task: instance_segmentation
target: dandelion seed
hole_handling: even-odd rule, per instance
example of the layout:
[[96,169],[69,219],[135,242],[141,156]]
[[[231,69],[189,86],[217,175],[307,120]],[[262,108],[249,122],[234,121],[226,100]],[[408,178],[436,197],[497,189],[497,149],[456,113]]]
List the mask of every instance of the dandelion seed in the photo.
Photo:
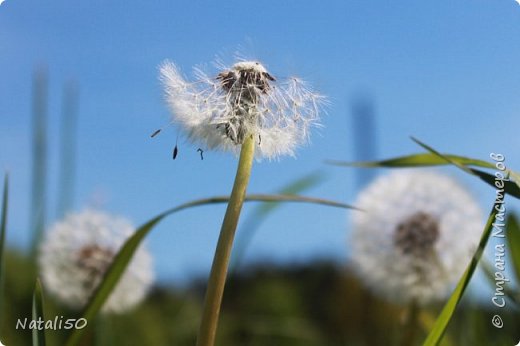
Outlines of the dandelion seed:
[[[126,239],[133,234],[134,229],[127,220],[97,211],[87,210],[80,213],[70,214],[63,220],[53,225],[49,231],[40,249],[39,260],[41,275],[45,288],[63,303],[73,308],[83,308],[99,284],[115,256]],[[131,308],[143,300],[153,281],[152,257],[142,245],[136,252],[123,275],[102,308],[103,312],[121,313]]]
[[178,148],[177,144],[176,144],[173,151],[173,160],[175,160],[178,154]]
[[221,66],[221,71],[211,77],[199,69],[195,69],[196,80],[190,83],[185,80],[176,65],[167,61],[161,65],[160,73],[166,92],[166,98],[173,114],[174,121],[184,128],[192,141],[202,143],[207,148],[231,151],[237,153],[246,136],[255,136],[259,138],[256,148],[257,157],[274,158],[283,155],[294,155],[295,148],[308,140],[309,127],[318,125],[320,112],[324,103],[324,98],[307,87],[304,82],[296,78],[291,78],[286,81],[278,82],[261,63],[254,61],[240,61],[229,67]]
[[156,129],[158,130],[154,131],[150,137],[153,138],[161,132],[161,129]]
[[482,229],[482,212],[470,194],[450,178],[433,172],[399,171],[378,179],[361,192],[355,205],[367,212],[356,212],[353,217],[353,230],[350,242],[352,259],[359,276],[371,289],[390,300],[400,303],[415,302],[419,304],[425,304],[444,298],[463,273],[477,245]]

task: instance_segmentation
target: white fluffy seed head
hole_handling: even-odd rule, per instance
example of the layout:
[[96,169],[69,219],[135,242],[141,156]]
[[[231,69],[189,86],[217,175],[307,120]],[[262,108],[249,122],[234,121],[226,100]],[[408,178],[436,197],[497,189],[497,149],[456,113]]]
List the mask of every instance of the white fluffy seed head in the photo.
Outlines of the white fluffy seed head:
[[274,158],[284,155],[293,155],[297,146],[306,142],[309,137],[309,127],[319,125],[319,114],[325,101],[324,97],[312,91],[304,82],[297,78],[292,78],[279,82],[272,76],[262,64],[256,61],[240,61],[229,67],[221,66],[219,72],[210,76],[199,69],[195,69],[195,80],[191,82],[186,81],[175,64],[167,61],[160,66],[160,74],[166,93],[166,99],[173,114],[173,122],[177,123],[187,132],[189,139],[211,149],[217,149],[238,153],[245,137],[250,135],[254,137],[256,144],[256,158]]
[[[110,264],[122,245],[134,233],[134,227],[125,219],[98,211],[86,210],[82,212],[70,214],[52,226],[46,236],[41,246],[39,256],[39,263],[41,276],[45,289],[66,305],[78,309],[84,307],[90,297],[101,281]],[[130,309],[143,300],[154,280],[152,257],[142,244],[137,250],[120,280],[103,306],[102,313],[121,313]]]
[[350,239],[351,255],[354,269],[369,288],[391,301],[404,304],[413,301],[420,304],[425,304],[444,298],[463,273],[478,243],[483,227],[481,210],[470,194],[452,179],[434,172],[416,171],[396,171],[388,175],[380,177],[360,193],[355,205],[365,211],[353,214],[353,227]]

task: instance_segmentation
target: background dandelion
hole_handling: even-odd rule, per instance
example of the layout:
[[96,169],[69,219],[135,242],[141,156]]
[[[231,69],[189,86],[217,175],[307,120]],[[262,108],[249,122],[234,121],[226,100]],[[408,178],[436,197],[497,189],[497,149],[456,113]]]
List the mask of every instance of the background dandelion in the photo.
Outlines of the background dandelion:
[[[40,249],[39,260],[41,275],[45,289],[65,304],[75,308],[83,308],[99,284],[115,255],[125,240],[132,235],[134,228],[127,220],[98,211],[86,210],[80,213],[70,213],[62,220],[51,227]],[[154,276],[152,264],[152,257],[145,247],[141,247],[137,251],[126,271],[103,307],[103,311],[120,313],[130,309],[143,300],[153,282]]]
[[359,194],[356,205],[364,211],[353,214],[353,230],[349,242],[353,267],[369,288],[389,299],[401,303],[415,302],[423,305],[443,298],[449,293],[466,268],[480,238],[483,226],[481,210],[472,196],[452,179],[437,173],[421,171],[397,171],[377,179]]

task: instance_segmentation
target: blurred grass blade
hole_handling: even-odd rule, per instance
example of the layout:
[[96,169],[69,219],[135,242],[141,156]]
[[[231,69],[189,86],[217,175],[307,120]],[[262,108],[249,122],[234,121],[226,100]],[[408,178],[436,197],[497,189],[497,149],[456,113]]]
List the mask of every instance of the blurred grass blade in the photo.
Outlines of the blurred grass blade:
[[[297,194],[311,188],[316,185],[323,180],[322,174],[318,173],[314,173],[305,176],[292,182],[285,187],[280,190],[278,194],[273,196],[285,196],[285,198],[292,196],[296,196],[297,198],[301,198],[301,196],[297,196]],[[287,201],[287,199],[277,201],[270,201],[274,203],[263,203],[257,208],[257,212],[256,216],[262,217],[268,214],[279,206],[281,202]]]
[[31,212],[30,231],[32,232],[31,245],[31,254],[34,258],[37,248],[42,236],[45,223],[46,209],[46,192],[47,170],[47,100],[48,96],[47,75],[45,68],[39,68],[34,74],[33,85],[32,108],[32,177],[32,187],[30,199],[31,201]]
[[[351,102],[351,115],[352,125],[350,135],[353,141],[352,146],[354,159],[357,161],[368,160],[372,160],[377,157],[378,139],[376,122],[377,118],[374,97],[368,93],[362,92],[355,95]],[[354,175],[355,185],[356,189],[360,189],[368,184],[376,175],[376,170],[365,171],[357,170]]]
[[[229,196],[217,196],[214,197],[191,201],[168,210],[158,215],[139,227],[131,237],[124,243],[111,265],[108,269],[103,279],[89,301],[81,316],[89,322],[92,321],[108,297],[123,273],[137,248],[146,236],[161,220],[170,215],[189,208],[205,205],[223,203],[229,202]],[[352,206],[342,203],[318,198],[290,195],[275,195],[253,194],[245,197],[245,202],[295,202],[310,203],[347,209],[357,209]],[[66,344],[67,346],[77,345],[87,328],[73,330]]]
[[60,151],[59,156],[60,164],[59,177],[57,186],[58,188],[56,212],[57,217],[61,218],[73,207],[76,170],[77,129],[78,97],[78,87],[76,81],[70,81],[65,84],[63,95],[63,102],[61,119],[60,138]]
[[[32,308],[32,321],[45,321],[43,306],[43,296],[41,284],[39,279],[37,278],[33,295]],[[42,323],[42,328],[36,328],[32,329],[32,346],[45,346],[45,330],[44,326],[45,322]],[[40,324],[38,322],[38,327]]]
[[493,228],[494,228],[493,224],[500,205],[499,203],[495,203],[492,208],[480,240],[478,247],[471,260],[466,270],[459,281],[456,287],[435,323],[424,343],[423,346],[435,346],[439,344],[453,315],[478,264]]
[[[278,203],[265,203],[260,205],[253,211],[249,215],[242,225],[241,230],[236,239],[234,252],[232,256],[232,262],[230,266],[230,271],[232,272],[237,269],[242,261],[244,255],[261,223],[267,218],[269,214],[275,211],[280,205],[279,201]],[[280,194],[285,195],[296,195],[315,186],[323,181],[323,174],[316,172],[304,176],[291,182],[279,191]]]
[[514,271],[516,275],[517,281],[520,282],[520,224],[518,219],[515,214],[510,214],[507,219],[506,232],[506,239],[508,247],[510,251]]
[[419,167],[428,166],[435,166],[446,165],[450,163],[444,158],[447,158],[454,162],[457,162],[462,165],[469,165],[487,168],[494,168],[494,165],[485,161],[461,156],[446,154],[442,154],[442,157],[432,153],[420,153],[383,160],[377,161],[354,162],[334,161],[329,160],[327,163],[339,166],[353,167],[370,168],[384,167],[389,168]]
[[[4,180],[3,194],[2,201],[2,206],[0,220],[0,307],[6,306],[3,304],[4,290],[4,270],[5,268],[3,251],[4,253],[6,230],[7,221],[8,199],[8,175],[5,175]],[[3,319],[4,309],[2,308],[0,311],[0,331],[3,326]]]
[[[8,200],[8,178],[7,174],[4,178],[3,195],[2,199],[2,203],[0,227],[0,283],[2,283],[4,273],[3,270],[4,269],[3,262],[3,253],[5,245],[5,240],[7,220]],[[1,300],[1,295],[0,298]]]
[[[482,180],[496,189],[497,188],[495,185],[496,179],[495,175],[490,174],[473,168],[468,167],[461,163],[453,160],[446,156],[438,152],[431,147],[412,137],[412,140],[433,154],[443,159],[447,162],[455,166],[469,174],[474,175],[478,177]],[[505,179],[504,184],[504,192],[520,200],[520,186],[516,183]],[[517,175],[517,173],[513,172],[513,174]],[[511,171],[507,172],[511,173]]]

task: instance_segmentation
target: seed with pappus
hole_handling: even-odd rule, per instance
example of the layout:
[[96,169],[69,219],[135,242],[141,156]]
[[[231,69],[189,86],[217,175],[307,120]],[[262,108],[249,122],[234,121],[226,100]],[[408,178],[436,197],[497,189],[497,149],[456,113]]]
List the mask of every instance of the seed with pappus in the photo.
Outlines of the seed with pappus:
[[200,69],[195,68],[195,81],[189,82],[182,76],[178,67],[167,60],[160,67],[161,79],[165,88],[167,101],[173,114],[173,122],[178,124],[185,130],[192,141],[202,143],[204,147],[231,151],[237,153],[246,136],[254,136],[256,144],[256,157],[274,158],[283,155],[294,155],[295,148],[309,139],[309,127],[319,125],[319,114],[325,101],[324,97],[314,92],[301,79],[293,78],[280,82],[258,61],[240,61],[229,67],[221,66],[219,72],[210,77]]
[[[87,210],[82,212],[70,214],[52,226],[46,236],[41,246],[38,260],[42,279],[45,289],[56,297],[61,302],[73,308],[83,308],[101,281],[103,277],[123,243],[133,234],[134,228],[127,220],[99,211]],[[152,257],[142,244],[137,250],[123,275],[103,306],[102,312],[120,313],[128,310],[143,300],[152,284],[154,279]]]
[[483,228],[481,210],[470,194],[452,179],[434,172],[416,171],[396,171],[389,175],[380,177],[361,192],[355,205],[363,210],[353,215],[353,230],[350,238],[351,256],[355,270],[370,289],[390,300],[399,303],[415,303],[423,305],[444,298],[464,272],[476,248]]

